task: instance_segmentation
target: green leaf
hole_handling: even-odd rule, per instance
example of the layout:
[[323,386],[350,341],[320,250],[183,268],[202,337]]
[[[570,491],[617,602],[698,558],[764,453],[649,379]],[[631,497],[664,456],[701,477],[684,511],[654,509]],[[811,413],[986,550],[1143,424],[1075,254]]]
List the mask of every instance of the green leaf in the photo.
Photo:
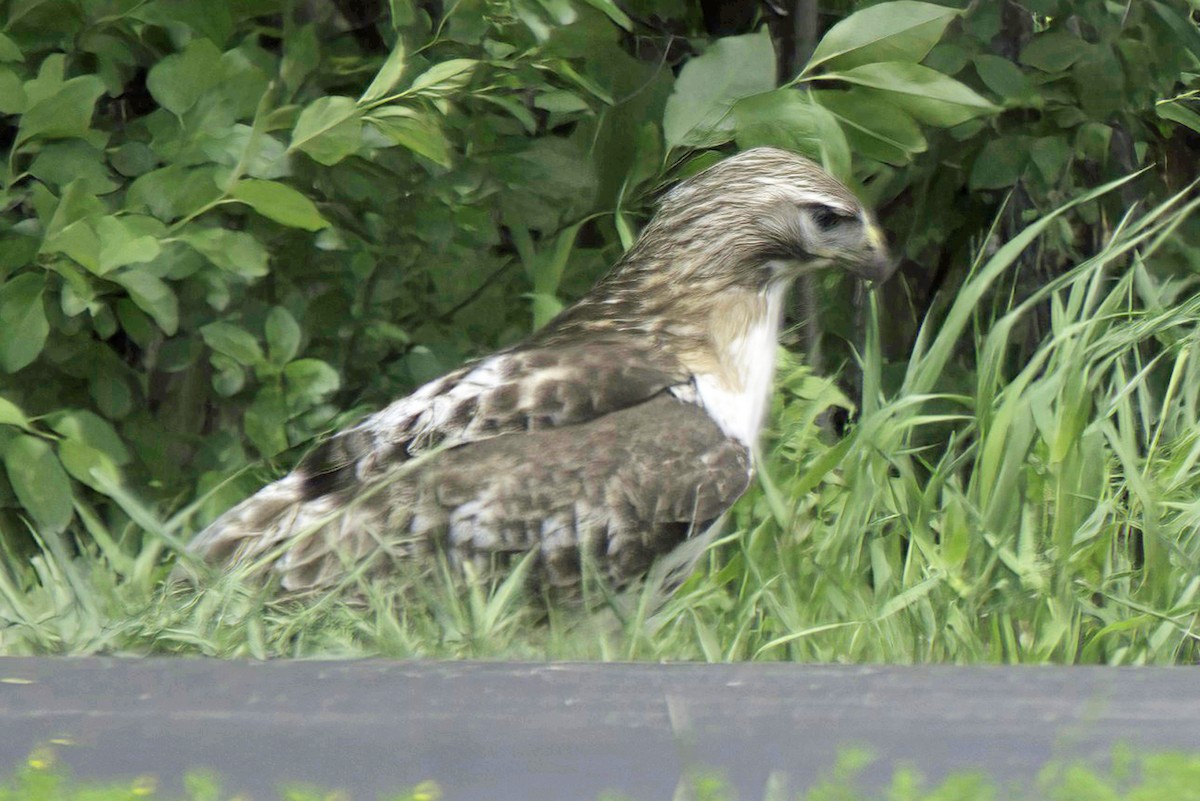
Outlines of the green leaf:
[[445,167],[451,166],[451,147],[440,125],[434,118],[405,107],[385,107],[375,111],[367,118],[386,137],[394,143]]
[[268,312],[265,324],[265,333],[271,362],[281,367],[291,361],[298,352],[302,336],[301,328],[288,310],[277,305]]
[[1163,119],[1183,125],[1195,132],[1200,133],[1200,115],[1179,101],[1172,102],[1160,102],[1155,105],[1156,114]]
[[986,87],[1002,97],[1008,105],[1033,105],[1037,97],[1032,81],[1020,68],[1008,59],[996,55],[982,54],[975,57],[973,62],[977,72]]
[[39,240],[33,236],[23,235],[14,231],[10,231],[6,234],[0,234],[0,286],[7,277],[18,269],[32,263],[38,253],[40,244]]
[[614,23],[627,31],[633,31],[633,23],[630,17],[617,6],[613,0],[583,0],[589,5],[605,14]]
[[412,24],[416,21],[416,12],[413,6],[413,0],[389,0],[389,4],[390,16],[393,28],[399,28],[406,27]]
[[584,74],[574,69],[568,61],[560,60],[554,64],[554,71],[558,73],[560,77],[569,81],[607,105],[612,105],[616,102],[611,95],[601,84]]
[[[238,6],[229,3],[153,2],[142,2],[138,0],[122,0],[111,6],[99,6],[96,13],[124,14],[135,15],[136,19],[145,20],[173,33],[172,39],[185,36],[193,38],[203,37],[219,44],[225,42],[233,33],[235,24],[230,11]],[[98,17],[96,24],[102,24],[101,20],[111,25],[110,18]],[[264,10],[274,7],[268,3],[257,4]]]
[[205,228],[191,227],[182,234],[181,239],[222,269],[246,278],[262,277],[268,273],[268,254],[264,246],[248,233],[241,231],[233,231],[222,228]]
[[244,414],[243,425],[246,435],[264,457],[270,458],[287,449],[288,445],[285,426],[288,418],[287,410],[282,389],[276,381],[262,387]]
[[512,98],[482,95],[478,99],[491,103],[505,110],[521,123],[527,133],[532,134],[536,132],[538,124],[530,111],[523,105]]
[[989,140],[974,161],[969,178],[970,189],[994,189],[1012,186],[1020,177],[1029,159],[1029,143],[1027,137],[1007,136]]
[[1068,68],[1085,53],[1089,45],[1077,37],[1064,31],[1051,31],[1037,34],[1022,51],[1019,58],[1020,62],[1045,72],[1052,73],[1064,71]]
[[99,241],[98,274],[103,275],[118,267],[151,261],[161,253],[161,247],[157,239],[151,235],[141,235],[121,217],[107,216],[95,221],[95,230]]
[[830,28],[815,49],[805,71],[824,63],[838,69],[847,69],[869,63],[897,61],[914,63],[921,61],[941,37],[947,25],[963,12],[953,8],[909,0],[898,0],[878,4],[852,14]]
[[1076,85],[1080,108],[1093,119],[1107,119],[1120,110],[1128,108],[1125,73],[1116,51],[1110,46],[1098,44],[1089,46],[1086,52],[1071,68],[1072,77]]
[[25,111],[28,104],[28,99],[21,81],[17,74],[7,67],[0,67],[0,114],[19,114]]
[[0,395],[0,425],[6,425],[13,426],[27,430],[31,428],[30,422],[21,409],[15,404]]
[[916,64],[897,62],[888,62],[863,65],[843,72],[831,73],[822,77],[840,80],[883,92],[886,100],[905,110],[918,121],[940,127],[952,127],[975,117],[1001,110],[965,85],[926,67]]
[[536,254],[525,267],[531,276],[535,295],[553,296],[559,289],[562,277],[571,253],[574,249],[577,236],[582,223],[577,223],[562,230],[556,235],[553,247],[547,248]]
[[254,366],[263,362],[263,353],[255,337],[243,329],[231,324],[217,321],[201,327],[200,332],[206,344],[213,350],[228,357],[245,366]]
[[89,377],[89,391],[100,413],[110,419],[121,419],[128,415],[133,408],[134,398],[129,379],[131,371],[110,348],[99,343],[94,343],[87,357],[90,362]]
[[147,88],[156,102],[176,115],[181,115],[192,107],[202,95],[220,83],[222,78],[221,51],[207,38],[198,38],[191,41],[182,52],[170,55],[157,62],[150,70],[146,79]]
[[69,140],[44,145],[29,167],[29,172],[43,182],[56,187],[64,187],[76,180],[80,180],[82,190],[93,195],[102,195],[113,191],[120,186],[111,176],[107,168],[103,151],[82,140]]
[[18,46],[14,43],[12,39],[0,32],[0,62],[20,62],[24,61],[24,55]]
[[591,168],[591,162],[584,154],[580,143],[560,137],[543,136],[534,138],[528,147],[508,159],[502,168],[519,177],[512,190],[503,195],[502,215],[506,225],[518,225],[551,233],[582,217],[591,209],[596,189],[596,177]]
[[552,28],[544,19],[537,9],[532,0],[516,0],[510,4],[511,13],[524,24],[535,37],[540,44],[548,40],[552,32]]
[[1071,147],[1069,142],[1062,136],[1040,138],[1034,141],[1030,149],[1030,158],[1048,184],[1054,184],[1061,176],[1071,154]]
[[532,305],[533,329],[538,330],[562,311],[565,307],[563,301],[554,295],[539,293],[530,293],[529,297]]
[[222,397],[229,397],[240,391],[244,387],[246,378],[245,369],[233,359],[215,352],[210,359],[210,363],[218,371],[212,378],[213,389]]
[[312,22],[295,27],[283,38],[283,56],[280,68],[280,76],[290,95],[294,95],[306,79],[320,64],[320,45]]
[[616,228],[623,252],[626,252],[632,248],[636,241],[637,237],[627,215],[622,211],[617,210],[614,214],[614,223]]
[[385,96],[399,81],[406,66],[406,50],[402,39],[398,39],[396,44],[373,80],[359,100],[359,104],[368,104]]
[[122,465],[127,464],[131,459],[130,453],[118,434],[109,422],[95,413],[85,409],[73,409],[49,415],[47,422],[54,431],[64,438],[78,440],[106,454],[115,464]]
[[77,440],[69,439],[58,442],[58,455],[63,466],[72,477],[89,487],[103,493],[107,494],[106,488],[121,484],[122,478],[121,470],[106,453]]
[[38,67],[38,75],[25,83],[25,90],[31,104],[35,104],[50,97],[61,88],[65,80],[66,68],[66,53],[56,52],[46,56]]
[[221,197],[221,190],[216,183],[217,165],[208,164],[192,169],[174,164],[139,175],[129,187],[126,198],[126,209],[132,211],[145,209],[164,222],[169,222],[196,211]]
[[469,81],[478,61],[474,59],[459,58],[437,63],[416,78],[407,91],[422,94],[443,94],[463,86]]
[[127,289],[130,297],[137,306],[152,317],[166,336],[172,336],[178,331],[179,317],[178,301],[174,292],[164,281],[152,274],[140,271],[125,271],[112,278]]
[[50,267],[65,279],[61,289],[60,304],[63,312],[71,318],[87,310],[93,314],[99,314],[104,305],[98,298],[95,284],[87,279],[82,271],[68,260],[55,260]]
[[46,226],[46,236],[51,237],[68,225],[77,221],[102,216],[107,213],[107,206],[88,191],[84,181],[80,180],[71,183],[65,187]]
[[88,132],[95,103],[105,90],[104,81],[93,75],[85,75],[65,81],[54,93],[35,103],[21,118],[16,141],[17,146],[33,138],[65,138],[82,136]]
[[60,230],[51,232],[46,238],[40,252],[49,254],[63,253],[94,274],[99,275],[103,272],[100,261],[100,243],[92,222],[86,219],[73,222]]
[[758,33],[719,39],[703,54],[688,61],[684,66],[667,101],[663,119],[663,131],[668,147],[690,146],[707,147],[729,140],[733,133],[733,123],[729,115],[732,105],[742,98],[769,91],[775,87],[775,56],[769,35],[765,29]]
[[954,76],[971,62],[972,52],[967,47],[952,40],[938,43],[921,62],[925,66],[947,75]]
[[842,126],[846,137],[855,153],[900,167],[912,161],[912,155],[926,151],[927,144],[919,125],[908,113],[874,93],[854,89],[850,91],[817,91],[812,93],[813,99],[832,113]]
[[579,18],[576,10],[572,7],[571,0],[536,0],[545,10],[555,24],[560,26],[569,25],[575,22]]
[[230,194],[236,199],[249,205],[258,213],[283,225],[313,231],[329,226],[329,222],[323,218],[312,201],[294,188],[280,182],[252,179],[243,179],[234,186]]
[[837,121],[830,112],[798,91],[791,89],[780,89],[742,99],[734,105],[733,112],[736,128],[735,140],[740,148],[745,149],[760,146],[774,146],[802,154],[820,163],[833,175],[842,180],[852,179],[850,150],[845,136]]
[[1090,159],[1101,164],[1106,161],[1110,152],[1113,134],[1113,127],[1097,122],[1089,122],[1079,126],[1076,132],[1075,151],[1080,157]]
[[302,111],[293,129],[290,150],[301,150],[323,165],[332,166],[358,150],[361,139],[361,124],[359,108],[351,98],[339,96],[329,96],[317,99]]
[[[1200,34],[1197,30],[1194,20],[1187,14],[1181,13],[1182,9],[1174,9],[1165,3],[1152,0],[1148,6],[1174,34],[1178,44],[1189,51],[1194,58],[1200,58]],[[1195,0],[1188,0],[1189,5],[1193,6],[1193,14],[1195,11]]]
[[340,378],[337,372],[326,362],[316,359],[298,359],[287,364],[283,371],[286,390],[285,397],[288,408],[297,413],[305,410],[320,402],[328,395],[340,388]]
[[574,92],[563,90],[554,90],[540,93],[534,100],[534,107],[553,113],[570,113],[590,110],[590,106],[587,101]]
[[30,435],[21,435],[8,442],[3,455],[9,481],[18,500],[39,527],[51,532],[61,532],[71,520],[73,513],[70,479],[50,445],[41,439]]
[[116,315],[118,324],[126,336],[144,350],[154,348],[159,340],[159,329],[151,318],[128,297],[123,297],[116,300],[111,306]]
[[[215,162],[231,168],[240,165],[246,176],[271,180],[291,175],[291,166],[287,157],[287,146],[277,138],[257,131],[251,126],[238,123],[224,131],[208,133],[202,144],[205,154]],[[223,187],[226,181],[227,172],[221,176]]]
[[49,325],[44,308],[43,297],[45,278],[41,273],[24,273],[8,280],[0,288],[0,369],[10,373],[20,370],[34,361],[40,353],[46,341],[49,331]]

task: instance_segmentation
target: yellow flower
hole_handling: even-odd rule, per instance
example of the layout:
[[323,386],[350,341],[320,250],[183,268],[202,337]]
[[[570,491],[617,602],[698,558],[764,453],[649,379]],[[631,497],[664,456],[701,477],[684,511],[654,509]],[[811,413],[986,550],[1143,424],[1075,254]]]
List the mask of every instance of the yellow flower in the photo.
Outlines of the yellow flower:
[[157,788],[157,778],[149,775],[143,775],[134,779],[131,785],[131,792],[136,796],[148,796],[154,793]]
[[55,753],[51,748],[42,747],[34,750],[27,759],[27,765],[35,770],[47,770],[55,765],[56,757]]

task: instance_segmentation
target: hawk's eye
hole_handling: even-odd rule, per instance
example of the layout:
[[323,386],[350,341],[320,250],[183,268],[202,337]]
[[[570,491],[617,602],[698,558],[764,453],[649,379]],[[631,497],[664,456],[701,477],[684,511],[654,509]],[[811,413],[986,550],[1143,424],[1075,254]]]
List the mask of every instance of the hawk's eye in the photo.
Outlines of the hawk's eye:
[[813,206],[811,209],[811,218],[819,230],[823,232],[829,231],[847,219],[847,217],[835,210],[825,206]]

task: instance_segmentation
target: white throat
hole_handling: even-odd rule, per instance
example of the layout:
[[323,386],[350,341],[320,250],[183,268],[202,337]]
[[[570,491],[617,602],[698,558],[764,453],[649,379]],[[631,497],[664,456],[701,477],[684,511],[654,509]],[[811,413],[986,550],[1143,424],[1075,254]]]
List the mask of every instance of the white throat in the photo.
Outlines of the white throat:
[[780,282],[768,290],[766,296],[766,313],[758,316],[744,332],[730,341],[721,355],[722,361],[737,370],[733,387],[719,375],[698,373],[694,382],[698,402],[726,434],[737,439],[753,451],[757,451],[760,432],[772,394],[779,334],[787,288],[786,282]]

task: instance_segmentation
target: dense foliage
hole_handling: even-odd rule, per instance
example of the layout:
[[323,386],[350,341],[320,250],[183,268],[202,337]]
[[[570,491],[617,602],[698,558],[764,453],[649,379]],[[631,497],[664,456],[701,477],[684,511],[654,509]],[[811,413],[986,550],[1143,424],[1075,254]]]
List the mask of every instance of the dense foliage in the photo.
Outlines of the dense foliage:
[[[1198,543],[1194,283],[1200,234],[1181,195],[1194,178],[1200,115],[1193,109],[1200,37],[1186,4],[1168,1],[833,2],[816,18],[822,36],[794,37],[768,7],[732,2],[721,17],[683,2],[574,0],[345,3],[227,0],[16,0],[0,5],[0,139],[6,151],[0,190],[0,506],[0,611],[16,649],[131,647],[180,623],[150,598],[164,550],[295,460],[312,439],[472,356],[522,337],[582,291],[629,245],[660,187],[732,149],[771,143],[815,157],[874,204],[905,262],[900,276],[865,304],[851,285],[807,285],[808,357],[843,380],[842,389],[795,370],[785,377],[778,435],[761,489],[739,507],[740,540],[714,552],[711,570],[685,586],[671,624],[688,629],[678,656],[823,658],[1177,660],[1196,654]],[[117,597],[129,613],[131,586],[158,617],[115,633],[91,597]],[[393,638],[400,652],[423,652],[419,631],[446,629],[445,611]],[[259,639],[206,647],[218,652],[292,647],[290,622],[269,647]],[[836,409],[861,415],[840,438],[814,420]],[[79,606],[89,622],[51,631],[39,622]],[[1141,169],[1133,178],[1057,212],[1084,191]],[[651,653],[672,656],[667,637]]]

